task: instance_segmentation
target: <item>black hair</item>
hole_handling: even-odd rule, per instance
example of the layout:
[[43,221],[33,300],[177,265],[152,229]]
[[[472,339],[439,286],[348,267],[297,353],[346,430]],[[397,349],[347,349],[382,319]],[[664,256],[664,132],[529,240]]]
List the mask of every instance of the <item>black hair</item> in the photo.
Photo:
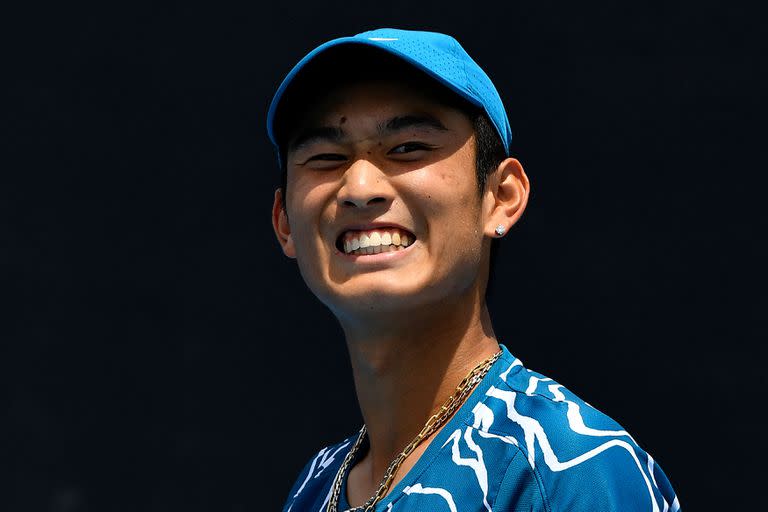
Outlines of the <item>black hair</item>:
[[[434,101],[463,112],[472,121],[475,137],[475,155],[476,179],[479,199],[486,190],[488,174],[496,170],[507,155],[501,138],[485,111],[403,60],[379,49],[363,45],[344,45],[320,54],[306,65],[285,91],[275,114],[274,134],[277,142],[281,171],[280,186],[284,209],[287,202],[287,149],[291,138],[306,115],[309,105],[338,86],[397,76],[398,81],[412,85],[415,89],[429,91],[429,95]],[[486,295],[490,289],[494,272],[499,240],[494,238],[491,243],[489,273]]]

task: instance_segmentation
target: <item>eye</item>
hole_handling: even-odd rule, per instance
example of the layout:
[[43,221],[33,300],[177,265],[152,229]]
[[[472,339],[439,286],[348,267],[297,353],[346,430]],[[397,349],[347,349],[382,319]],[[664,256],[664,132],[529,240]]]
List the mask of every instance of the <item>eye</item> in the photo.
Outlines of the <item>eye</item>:
[[307,162],[315,160],[322,160],[341,161],[346,160],[346,156],[339,154],[324,153],[322,154],[314,155],[306,160]]
[[415,151],[424,150],[430,150],[434,147],[431,145],[419,142],[407,142],[397,146],[388,152],[391,154],[403,154],[410,153]]
[[347,161],[347,157],[341,154],[325,153],[314,155],[307,159],[304,163],[307,167],[314,169],[331,169],[337,167],[341,163]]

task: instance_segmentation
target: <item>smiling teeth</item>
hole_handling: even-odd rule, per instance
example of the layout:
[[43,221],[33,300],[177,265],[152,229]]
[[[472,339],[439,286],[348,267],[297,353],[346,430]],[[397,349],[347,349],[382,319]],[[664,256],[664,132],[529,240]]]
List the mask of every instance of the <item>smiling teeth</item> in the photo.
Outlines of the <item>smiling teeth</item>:
[[415,238],[404,232],[395,228],[391,228],[386,230],[356,231],[349,231],[343,235],[343,247],[346,254],[362,255],[363,254],[377,254],[383,252],[390,252],[402,250],[412,244]]

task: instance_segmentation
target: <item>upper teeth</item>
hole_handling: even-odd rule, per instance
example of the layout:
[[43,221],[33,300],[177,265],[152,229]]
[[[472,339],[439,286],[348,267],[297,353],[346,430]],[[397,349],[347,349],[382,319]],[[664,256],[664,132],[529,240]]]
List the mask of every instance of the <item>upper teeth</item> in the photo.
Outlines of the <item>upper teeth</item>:
[[369,254],[381,252],[384,250],[400,250],[412,244],[414,240],[413,236],[407,232],[394,228],[387,228],[367,231],[349,231],[343,234],[343,245],[345,253],[349,254],[355,252],[361,254]]

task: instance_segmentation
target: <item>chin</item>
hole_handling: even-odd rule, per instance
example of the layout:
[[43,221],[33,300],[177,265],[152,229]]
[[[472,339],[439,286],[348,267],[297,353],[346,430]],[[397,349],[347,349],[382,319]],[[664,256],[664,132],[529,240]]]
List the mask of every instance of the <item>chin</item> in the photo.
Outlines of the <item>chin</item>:
[[443,302],[447,297],[440,294],[439,290],[447,291],[447,287],[438,286],[434,283],[417,282],[413,281],[407,283],[399,282],[375,280],[370,280],[364,283],[357,279],[356,280],[327,288],[321,294],[314,290],[317,297],[337,316],[377,313],[396,312],[400,313],[409,311],[424,305]]

